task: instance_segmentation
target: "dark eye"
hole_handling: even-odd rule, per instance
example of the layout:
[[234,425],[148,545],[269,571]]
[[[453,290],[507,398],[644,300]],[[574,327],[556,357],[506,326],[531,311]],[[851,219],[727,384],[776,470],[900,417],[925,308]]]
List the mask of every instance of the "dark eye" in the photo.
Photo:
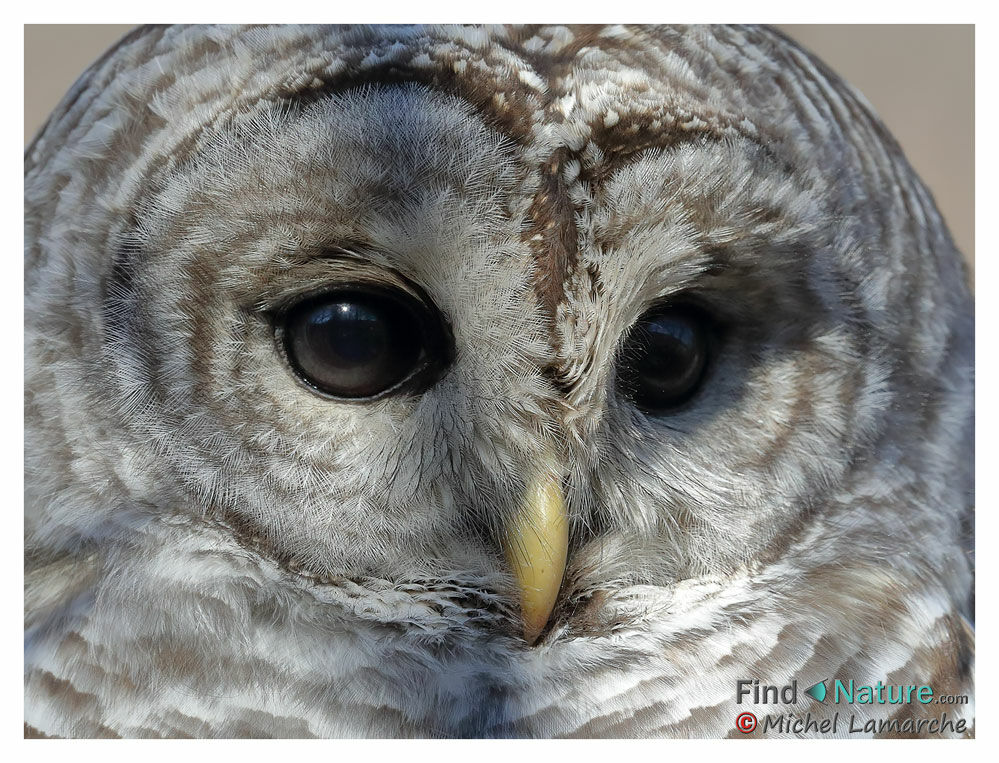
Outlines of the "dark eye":
[[640,408],[650,413],[664,413],[682,404],[691,398],[701,385],[709,358],[710,340],[710,323],[701,311],[688,306],[666,306],[653,309],[641,317],[627,338],[620,356],[618,375],[618,383],[622,391]]
[[300,302],[287,311],[278,325],[278,335],[292,368],[309,386],[334,397],[353,399],[373,398],[406,386],[428,386],[447,362],[446,330],[438,314],[425,304],[403,292],[362,288],[329,292]]

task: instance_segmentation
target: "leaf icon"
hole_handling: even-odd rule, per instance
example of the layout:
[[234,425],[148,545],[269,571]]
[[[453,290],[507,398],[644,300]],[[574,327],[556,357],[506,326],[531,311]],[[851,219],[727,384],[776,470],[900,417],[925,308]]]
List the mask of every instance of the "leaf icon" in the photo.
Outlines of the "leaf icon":
[[824,681],[820,681],[804,691],[804,692],[820,702],[824,702],[827,692]]

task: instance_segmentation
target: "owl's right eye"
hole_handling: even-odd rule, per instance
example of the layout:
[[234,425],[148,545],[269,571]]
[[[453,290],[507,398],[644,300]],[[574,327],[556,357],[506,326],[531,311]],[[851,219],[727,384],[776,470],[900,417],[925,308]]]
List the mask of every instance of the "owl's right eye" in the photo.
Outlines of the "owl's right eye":
[[277,324],[277,336],[292,369],[307,385],[324,394],[341,399],[373,399],[401,390],[429,386],[446,363],[446,330],[436,312],[416,299],[402,292],[360,287],[348,287],[309,298],[291,307]]

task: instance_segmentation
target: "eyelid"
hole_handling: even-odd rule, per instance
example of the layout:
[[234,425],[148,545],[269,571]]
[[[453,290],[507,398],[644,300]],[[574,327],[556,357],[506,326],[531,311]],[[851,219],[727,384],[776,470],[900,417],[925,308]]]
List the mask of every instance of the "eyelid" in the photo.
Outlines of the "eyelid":
[[308,254],[298,253],[291,259],[287,260],[279,271],[266,273],[266,281],[244,305],[248,311],[268,316],[281,315],[305,299],[342,288],[380,289],[402,292],[425,303],[433,304],[425,289],[387,262],[380,262],[377,252],[369,256],[338,249]]
[[[266,311],[276,320],[285,320],[289,313],[309,303],[326,297],[331,299],[342,294],[367,294],[380,295],[399,302],[414,302],[425,309],[429,303],[407,289],[400,289],[381,280],[354,279],[334,282],[324,282],[286,296]],[[401,292],[402,299],[398,298]]]

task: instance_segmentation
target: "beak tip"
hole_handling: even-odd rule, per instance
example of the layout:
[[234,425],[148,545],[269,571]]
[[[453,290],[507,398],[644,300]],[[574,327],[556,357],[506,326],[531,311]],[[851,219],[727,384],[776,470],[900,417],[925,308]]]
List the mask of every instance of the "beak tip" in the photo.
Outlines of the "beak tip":
[[528,646],[535,646],[546,626],[548,621],[548,617],[547,613],[544,617],[531,617],[524,613],[523,624],[523,637]]

